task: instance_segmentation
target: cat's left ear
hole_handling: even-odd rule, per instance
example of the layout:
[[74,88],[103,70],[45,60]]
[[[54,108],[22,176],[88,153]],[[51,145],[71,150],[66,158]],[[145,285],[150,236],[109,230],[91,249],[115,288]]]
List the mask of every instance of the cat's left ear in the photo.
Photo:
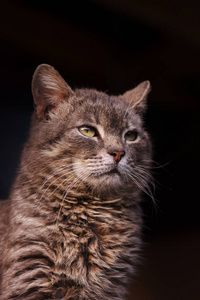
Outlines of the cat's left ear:
[[147,96],[149,93],[151,89],[151,86],[149,81],[145,81],[141,83],[133,89],[128,91],[121,96],[122,99],[128,104],[130,108],[134,108],[137,113],[142,114],[146,109],[147,104],[146,102]]
[[52,66],[46,64],[42,64],[37,67],[33,76],[32,83],[32,92],[37,116],[40,120],[45,119],[49,119],[51,111],[55,113],[59,103],[66,101],[74,94],[70,87],[69,87],[65,81],[61,76]]

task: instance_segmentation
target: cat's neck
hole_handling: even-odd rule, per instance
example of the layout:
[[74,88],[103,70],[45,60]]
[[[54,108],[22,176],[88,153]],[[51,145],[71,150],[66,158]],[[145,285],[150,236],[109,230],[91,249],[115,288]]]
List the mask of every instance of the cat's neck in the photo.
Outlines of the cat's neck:
[[11,194],[12,207],[14,211],[14,214],[18,214],[27,215],[27,214],[34,215],[43,215],[43,218],[51,218],[52,221],[57,222],[70,211],[77,212],[84,210],[91,213],[92,217],[99,214],[115,214],[120,215],[124,209],[137,205],[138,201],[138,192],[135,196],[129,192],[119,193],[115,191],[109,193],[105,193],[101,195],[97,195],[93,190],[82,182],[67,190],[65,186],[55,186],[49,189],[49,184],[45,185],[41,188],[38,188],[38,178],[27,183],[24,176],[24,183],[22,186],[22,178],[18,179]]

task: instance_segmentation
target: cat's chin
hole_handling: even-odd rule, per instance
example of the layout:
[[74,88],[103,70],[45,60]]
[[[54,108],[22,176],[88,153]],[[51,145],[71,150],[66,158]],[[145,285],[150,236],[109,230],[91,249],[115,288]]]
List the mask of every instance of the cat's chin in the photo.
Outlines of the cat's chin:
[[118,171],[114,170],[112,170],[108,172],[100,175],[98,176],[91,176],[88,178],[87,179],[87,184],[93,189],[98,190],[99,194],[101,192],[112,192],[114,189],[115,191],[117,190],[123,187],[124,187],[124,183]]

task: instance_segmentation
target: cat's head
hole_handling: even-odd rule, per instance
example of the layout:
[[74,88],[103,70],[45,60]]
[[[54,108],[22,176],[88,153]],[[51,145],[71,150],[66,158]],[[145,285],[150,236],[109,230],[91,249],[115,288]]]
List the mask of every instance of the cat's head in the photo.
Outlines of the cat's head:
[[67,177],[73,177],[71,181],[79,183],[82,182],[91,187],[99,193],[107,191],[126,189],[130,187],[145,190],[147,186],[147,182],[149,178],[149,167],[151,155],[151,144],[147,133],[144,129],[142,120],[143,114],[146,108],[146,98],[150,90],[150,85],[149,81],[145,81],[133,89],[120,96],[110,96],[104,93],[88,89],[80,89],[73,91],[55,69],[48,65],[43,64],[38,67],[33,75],[32,90],[35,107],[35,113],[30,142],[36,153],[40,153],[41,159],[43,159],[50,169],[56,170],[62,169],[62,179],[65,178],[66,188],[67,190]]

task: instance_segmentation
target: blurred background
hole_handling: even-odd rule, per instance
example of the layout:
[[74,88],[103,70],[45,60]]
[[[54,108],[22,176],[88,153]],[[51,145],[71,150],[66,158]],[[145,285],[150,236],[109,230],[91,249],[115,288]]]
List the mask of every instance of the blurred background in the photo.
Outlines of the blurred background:
[[41,63],[51,64],[58,70],[72,88],[81,87],[95,88],[117,95],[131,89],[144,80],[150,80],[153,89],[149,97],[149,108],[146,115],[146,126],[152,137],[154,148],[154,176],[156,184],[155,198],[157,202],[157,208],[154,207],[151,200],[147,198],[144,203],[145,221],[145,237],[146,243],[143,264],[139,269],[137,278],[132,283],[128,299],[141,300],[174,300],[199,299],[200,289],[200,238],[199,195],[200,129],[200,2],[193,0],[154,0],[150,1],[136,0],[97,0],[45,1],[1,0],[0,5],[0,133],[1,137],[0,158],[0,199],[8,197],[10,187],[16,172],[22,146],[27,137],[33,105],[31,90],[31,81],[34,70]]

